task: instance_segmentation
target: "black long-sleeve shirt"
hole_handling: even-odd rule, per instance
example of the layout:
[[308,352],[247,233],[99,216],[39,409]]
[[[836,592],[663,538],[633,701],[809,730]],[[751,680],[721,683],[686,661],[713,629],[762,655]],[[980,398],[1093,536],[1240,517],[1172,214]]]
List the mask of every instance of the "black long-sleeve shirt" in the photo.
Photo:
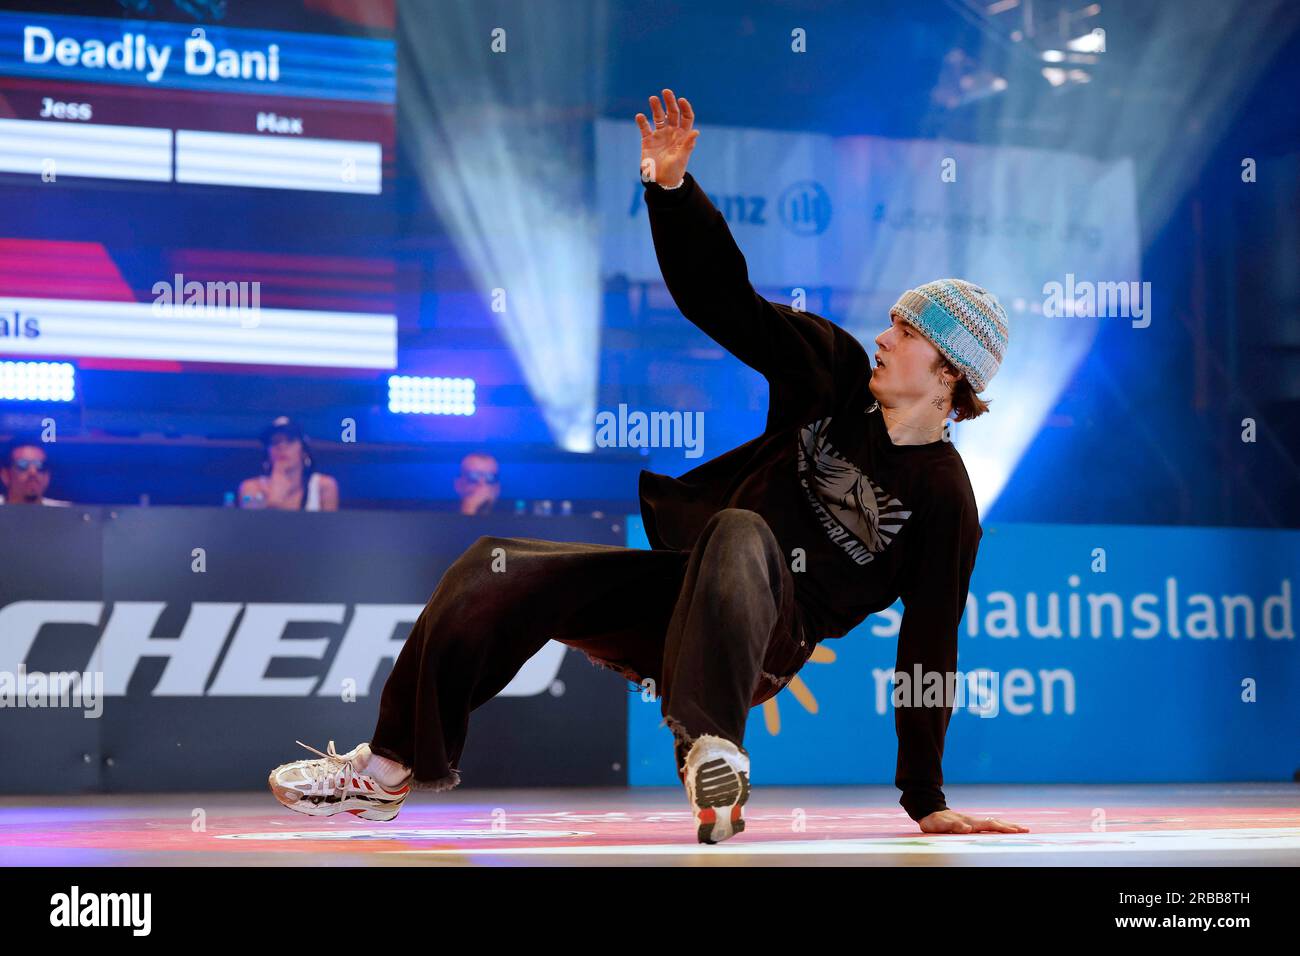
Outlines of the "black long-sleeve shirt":
[[[683,315],[740,360],[762,374],[769,384],[769,407],[763,434],[674,478],[643,470],[639,484],[641,512],[653,548],[689,549],[707,520],[720,508],[747,508],[763,516],[796,569],[796,549],[802,549],[805,569],[795,574],[796,597],[818,640],[841,637],[871,614],[904,601],[895,668],[915,683],[917,665],[923,674],[938,672],[946,688],[957,668],[957,634],[982,533],[967,471],[951,441],[896,446],[890,438],[879,406],[868,387],[873,369],[866,351],[855,338],[825,318],[766,300],[752,288],[744,259],[722,215],[688,172],[683,185],[671,191],[647,182],[644,191],[656,253],[666,285]],[[941,761],[953,700],[946,694],[941,705],[894,707],[899,747],[895,783],[902,792],[900,803],[914,821],[945,807]]]

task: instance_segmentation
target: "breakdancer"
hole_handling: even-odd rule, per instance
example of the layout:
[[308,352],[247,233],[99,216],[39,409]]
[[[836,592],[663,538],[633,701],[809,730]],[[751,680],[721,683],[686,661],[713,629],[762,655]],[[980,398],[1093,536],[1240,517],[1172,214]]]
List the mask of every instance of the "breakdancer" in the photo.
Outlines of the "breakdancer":
[[637,491],[651,550],[484,535],[450,566],[417,620],[385,684],[372,739],[341,755],[333,749],[274,769],[268,783],[282,805],[313,816],[349,812],[368,820],[392,820],[412,789],[447,790],[456,786],[471,711],[495,696],[548,640],[560,641],[658,693],[700,843],[717,843],[743,830],[742,808],[751,790],[749,754],[742,744],[748,711],[779,693],[824,640],[842,637],[872,613],[904,601],[895,670],[913,680],[938,680],[944,699],[895,693],[899,803],[924,832],[1025,831],[1020,825],[951,811],[943,795],[941,762],[957,665],[957,633],[982,532],[968,475],[944,425],[982,415],[989,407],[978,395],[1000,367],[1008,341],[1007,315],[992,294],[967,281],[945,278],[903,293],[891,310],[889,326],[875,338],[875,365],[857,339],[823,318],[758,296],[725,220],[685,167],[699,135],[690,103],[667,90],[650,98],[653,125],[639,112],[643,187],[655,249],[667,288],[685,317],[768,380],[769,406],[764,433],[676,478],[642,471]]

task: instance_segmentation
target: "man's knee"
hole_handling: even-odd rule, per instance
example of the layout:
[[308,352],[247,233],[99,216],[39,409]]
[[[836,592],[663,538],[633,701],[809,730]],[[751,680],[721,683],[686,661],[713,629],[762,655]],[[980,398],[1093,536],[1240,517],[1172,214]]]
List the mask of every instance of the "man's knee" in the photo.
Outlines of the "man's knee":
[[781,560],[780,546],[766,521],[754,511],[732,508],[717,512],[711,520],[712,526],[696,583],[698,592],[718,595],[721,607],[749,601],[756,592],[766,593],[770,591],[780,573],[777,567]]
[[443,577],[444,586],[459,589],[470,587],[489,580],[495,562],[499,563],[503,553],[500,549],[504,547],[506,540],[493,536],[482,536],[470,545],[452,564],[447,570]]
[[738,539],[755,538],[765,543],[769,540],[775,541],[774,536],[765,519],[755,511],[741,508],[725,508],[715,513],[711,518],[709,523],[712,527],[713,534]]
[[480,556],[488,554],[504,540],[495,536],[485,535],[478,538],[468,547],[464,553],[465,556]]
[[773,531],[762,516],[750,509],[728,508],[715,513],[711,519],[708,531],[711,550],[715,555],[724,556],[723,565],[730,564],[735,559],[766,563],[780,555],[780,546]]

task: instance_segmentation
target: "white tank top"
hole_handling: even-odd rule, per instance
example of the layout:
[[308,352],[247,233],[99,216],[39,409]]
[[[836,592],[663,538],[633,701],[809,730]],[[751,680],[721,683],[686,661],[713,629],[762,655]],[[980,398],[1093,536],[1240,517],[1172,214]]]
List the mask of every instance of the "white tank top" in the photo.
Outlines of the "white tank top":
[[[320,482],[320,473],[313,472],[309,479],[302,508],[305,511],[321,511]],[[268,482],[266,476],[259,476],[258,480],[265,492]]]
[[320,488],[320,474],[314,472],[310,477],[306,492],[306,499],[303,510],[310,511],[321,511]]

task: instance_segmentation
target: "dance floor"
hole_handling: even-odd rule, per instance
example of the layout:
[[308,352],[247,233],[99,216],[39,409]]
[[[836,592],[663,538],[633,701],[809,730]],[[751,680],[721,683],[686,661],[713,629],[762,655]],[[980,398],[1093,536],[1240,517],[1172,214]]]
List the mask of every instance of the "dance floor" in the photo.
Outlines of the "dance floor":
[[883,787],[757,787],[746,809],[747,830],[717,847],[697,844],[681,789],[477,790],[416,794],[391,823],[370,823],[345,814],[321,820],[283,810],[268,792],[54,797],[0,797],[0,866],[79,866],[376,865],[387,866],[666,865],[1037,866],[1292,866],[1300,864],[1300,784],[1248,784],[1069,786],[950,786],[949,806],[971,815],[992,815],[1030,827],[1026,834],[923,835],[896,804],[896,791]]

